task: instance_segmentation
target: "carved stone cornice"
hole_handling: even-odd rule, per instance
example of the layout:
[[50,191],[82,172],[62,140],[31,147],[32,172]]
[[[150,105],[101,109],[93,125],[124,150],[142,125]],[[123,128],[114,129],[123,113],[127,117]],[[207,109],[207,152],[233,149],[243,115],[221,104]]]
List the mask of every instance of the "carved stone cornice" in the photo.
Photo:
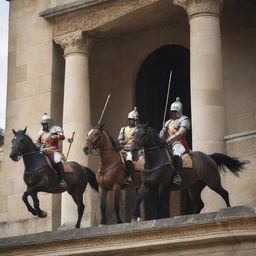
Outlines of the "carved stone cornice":
[[79,53],[84,54],[88,54],[91,46],[92,44],[92,39],[88,39],[90,38],[82,31],[77,31],[64,35],[55,37],[54,39],[55,43],[61,45],[64,51],[64,56],[66,56],[70,54]]
[[205,15],[210,15],[219,16],[222,9],[223,4],[224,0],[173,0],[173,2],[175,5],[180,6],[186,10],[189,17],[190,19],[192,16]]
[[53,13],[49,16],[45,15],[40,15],[47,19],[54,24],[54,36],[58,36],[73,32],[79,30],[85,31],[89,31],[123,16],[155,2],[160,0],[134,0],[130,1],[126,0],[117,0],[115,1],[98,1],[98,4],[90,6],[84,6],[80,8],[76,7],[75,13],[73,9],[68,10],[64,13],[59,14],[59,12]]

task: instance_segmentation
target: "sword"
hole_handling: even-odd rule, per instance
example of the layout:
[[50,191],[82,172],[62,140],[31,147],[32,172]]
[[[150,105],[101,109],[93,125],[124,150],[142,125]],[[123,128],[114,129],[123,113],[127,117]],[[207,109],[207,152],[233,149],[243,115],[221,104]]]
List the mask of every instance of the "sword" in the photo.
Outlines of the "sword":
[[172,71],[171,69],[170,73],[168,85],[168,89],[166,99],[165,109],[164,113],[163,124],[163,128],[165,123],[166,114],[168,103],[169,96],[170,90],[171,81],[172,75]]
[[111,94],[109,94],[106,100],[102,113],[98,122],[98,125],[101,123],[102,119],[103,116],[107,105],[110,98]]

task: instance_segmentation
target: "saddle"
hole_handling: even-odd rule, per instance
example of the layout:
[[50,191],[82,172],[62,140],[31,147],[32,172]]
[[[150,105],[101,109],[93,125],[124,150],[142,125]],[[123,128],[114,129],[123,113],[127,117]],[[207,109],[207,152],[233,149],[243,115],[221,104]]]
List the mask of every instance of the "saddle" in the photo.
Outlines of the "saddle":
[[[182,160],[182,168],[191,168],[193,167],[192,160],[190,154],[186,152],[186,153],[183,154],[181,158]],[[170,161],[171,163],[172,155],[166,148],[167,157],[168,155],[169,163]]]
[[[57,172],[54,166],[55,166],[55,161],[54,163],[53,157],[50,156],[46,154],[43,154],[46,160],[49,167],[56,173],[57,173]],[[66,173],[73,173],[74,171],[70,164],[67,162],[63,162],[62,164],[63,164],[65,174]]]
[[[144,158],[143,154],[142,156],[138,157],[139,158],[134,161],[133,162],[134,166],[134,170],[138,172],[139,172],[143,171],[144,167],[144,162],[145,164]],[[124,152],[120,151],[119,153],[120,155],[121,161],[124,167],[125,165],[125,150]]]

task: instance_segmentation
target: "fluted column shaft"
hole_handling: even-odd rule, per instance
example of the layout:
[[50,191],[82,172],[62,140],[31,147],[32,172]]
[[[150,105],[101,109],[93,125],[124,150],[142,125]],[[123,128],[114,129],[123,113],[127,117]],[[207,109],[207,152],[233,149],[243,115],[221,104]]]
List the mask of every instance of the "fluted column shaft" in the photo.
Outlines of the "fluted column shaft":
[[[68,159],[76,161],[81,164],[87,166],[88,160],[82,151],[82,144],[90,127],[90,91],[89,80],[88,57],[89,39],[83,35],[82,31],[78,31],[70,34],[55,38],[55,42],[61,45],[64,50],[65,64],[64,100],[63,113],[63,128],[66,136],[71,136],[74,130],[75,132],[74,141],[71,148]],[[71,197],[66,192],[62,196],[61,225],[74,225],[77,219],[77,209]],[[69,144],[64,142],[63,148],[63,152],[67,153]],[[85,215],[83,219],[85,219]]]

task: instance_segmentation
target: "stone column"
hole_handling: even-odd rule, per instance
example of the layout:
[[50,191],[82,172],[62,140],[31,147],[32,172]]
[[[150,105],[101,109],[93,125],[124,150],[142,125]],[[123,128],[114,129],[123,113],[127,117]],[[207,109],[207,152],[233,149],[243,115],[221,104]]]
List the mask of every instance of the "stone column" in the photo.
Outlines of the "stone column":
[[[74,130],[75,132],[74,140],[69,155],[68,160],[73,160],[83,165],[88,166],[88,160],[82,151],[82,145],[85,138],[90,127],[90,89],[89,82],[88,59],[88,52],[90,43],[88,38],[80,31],[79,31],[62,36],[56,37],[55,42],[61,45],[64,51],[65,63],[64,101],[63,112],[63,127],[66,137],[71,137]],[[77,219],[77,208],[70,195],[66,191],[62,196],[61,225],[74,225]],[[87,222],[82,226],[86,225],[86,226],[90,225],[90,217],[88,214],[84,214],[83,219]],[[68,151],[69,143],[64,141],[63,146],[63,152],[65,153]],[[89,197],[88,195],[83,197],[88,211]]]
[[[208,154],[216,152],[225,152],[225,147],[224,138],[226,130],[225,125],[225,112],[223,82],[222,63],[220,24],[220,12],[223,4],[223,0],[175,0],[174,4],[181,6],[187,11],[190,25],[190,45],[191,77],[191,99],[192,121],[192,130],[193,150],[203,151]],[[207,204],[204,209],[207,211],[215,210],[219,207],[225,207],[224,201],[214,192],[210,194],[214,197],[214,199],[207,195]],[[214,207],[207,207],[208,204]]]

